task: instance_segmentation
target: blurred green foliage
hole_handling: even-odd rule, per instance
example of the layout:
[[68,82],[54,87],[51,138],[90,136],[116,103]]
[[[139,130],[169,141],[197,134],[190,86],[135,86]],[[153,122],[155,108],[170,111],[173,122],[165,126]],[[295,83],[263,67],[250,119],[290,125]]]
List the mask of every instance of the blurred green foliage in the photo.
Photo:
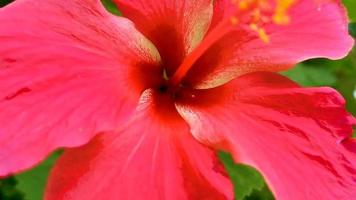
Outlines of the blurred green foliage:
[[44,190],[49,173],[51,168],[56,160],[60,155],[62,151],[56,151],[45,160],[36,167],[33,169],[17,175],[16,178],[18,181],[17,187],[18,189],[19,190],[25,194],[25,196],[24,200],[40,200],[43,195]]
[[0,0],[0,7],[2,7],[13,1],[14,0]]
[[292,69],[288,71],[283,73],[285,75],[304,86],[312,87],[315,86],[327,86],[332,87],[336,89],[345,97],[346,101],[346,106],[348,111],[356,115],[356,98],[355,94],[356,90],[356,48],[345,58],[341,60],[332,61],[325,59],[315,59],[307,61],[298,65]]
[[119,11],[114,3],[110,0],[101,0],[101,1],[108,11],[112,13],[112,14],[119,15],[117,16],[121,15],[120,11]]
[[32,169],[19,174],[14,177],[10,177],[6,179],[0,181],[0,200],[41,200],[43,195],[47,179],[51,168],[56,160],[60,155],[62,151],[56,151],[45,160],[39,164],[39,165]]
[[14,177],[10,177],[6,179],[0,180],[0,200],[22,200],[24,196],[24,195],[20,190],[16,188],[16,186],[18,183],[18,182]]
[[353,22],[349,23],[349,31],[350,35],[352,35],[355,39],[356,37],[356,22]]
[[272,200],[273,196],[265,182],[262,176],[258,171],[251,167],[246,165],[234,163],[233,159],[229,154],[224,152],[219,152],[219,156],[225,167],[231,179],[234,184],[235,199],[238,200],[256,200],[254,199]]
[[[336,61],[332,61],[325,59],[316,59],[307,61],[298,65],[294,68],[286,72],[281,73],[302,85],[307,87],[320,86],[329,86],[335,88],[344,96],[347,101],[347,109],[356,116],[356,49],[354,49],[349,56],[341,60]],[[51,167],[60,154],[60,152],[56,152],[35,168],[19,175],[5,179],[0,180],[0,200],[40,200],[44,190],[48,174]],[[230,155],[222,152],[219,155],[230,177],[234,184],[234,190],[236,194],[236,200],[273,200],[274,198],[260,173],[251,167],[244,165],[234,163]],[[356,0],[342,0],[347,7],[351,21],[349,27],[351,35],[356,36]],[[116,15],[121,15],[115,6],[110,0],[102,0],[104,6],[112,13]],[[5,5],[12,0],[0,0],[0,7]]]
[[351,21],[356,22],[356,1],[354,0],[342,0],[348,11],[348,14]]

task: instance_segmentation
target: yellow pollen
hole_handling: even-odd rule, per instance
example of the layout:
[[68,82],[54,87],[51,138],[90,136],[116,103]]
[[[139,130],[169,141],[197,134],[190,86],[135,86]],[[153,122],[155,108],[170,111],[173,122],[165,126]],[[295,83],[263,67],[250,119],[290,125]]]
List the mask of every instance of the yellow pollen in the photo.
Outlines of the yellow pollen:
[[238,8],[241,10],[247,10],[249,6],[247,1],[242,1],[238,4]]
[[252,23],[251,25],[250,23],[250,28],[257,33],[259,37],[263,42],[268,43],[269,43],[270,39],[269,41],[269,37],[266,32],[265,29],[262,28],[257,26],[256,24]]
[[252,23],[251,25],[250,23],[250,28],[255,31],[259,30],[258,29],[258,26],[256,24]]
[[245,24],[245,23],[250,24],[250,28],[257,33],[259,37],[263,42],[267,43],[270,41],[269,37],[264,28],[263,28],[265,24],[270,23],[274,23],[278,25],[284,25],[290,23],[290,17],[288,12],[291,6],[299,0],[272,0],[275,2],[273,3],[269,0],[231,0],[231,2],[236,8],[236,12],[230,19],[231,24],[235,25],[240,23]]
[[261,13],[259,9],[255,9],[252,14],[253,19],[252,20],[256,22],[260,21],[261,17]]
[[269,37],[263,28],[259,28],[257,31],[258,34],[261,40],[266,43],[269,43]]
[[279,24],[288,24],[290,20],[290,18],[287,13],[289,8],[294,4],[296,0],[276,0],[277,2],[277,4],[273,18],[274,23]]
[[239,22],[237,17],[233,16],[230,18],[230,20],[233,25],[237,25]]

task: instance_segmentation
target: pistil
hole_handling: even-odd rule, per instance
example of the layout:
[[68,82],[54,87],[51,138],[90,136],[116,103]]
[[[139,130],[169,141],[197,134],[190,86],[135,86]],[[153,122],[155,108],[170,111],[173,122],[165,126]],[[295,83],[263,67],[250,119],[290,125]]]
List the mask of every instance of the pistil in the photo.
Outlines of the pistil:
[[184,77],[185,75],[193,65],[207,50],[210,47],[220,39],[228,33],[234,30],[234,27],[231,25],[238,23],[237,18],[231,18],[228,20],[226,20],[221,23],[209,33],[193,52],[186,57],[183,61],[179,68],[176,71],[173,76],[170,80],[170,84],[174,86],[177,86]]
[[250,30],[254,31],[263,42],[268,43],[269,41],[269,37],[264,28],[262,27],[264,23],[272,22],[276,24],[283,25],[288,24],[290,19],[287,13],[288,9],[294,4],[296,0],[275,0],[276,4],[272,7],[269,3],[269,0],[231,0],[231,2],[236,9],[229,17],[227,17],[212,30],[207,35],[194,51],[191,52],[183,61],[170,80],[169,78],[169,83],[173,88],[178,86],[184,77],[195,63],[211,46],[217,42],[227,34],[237,29],[237,25],[242,24],[247,26]]

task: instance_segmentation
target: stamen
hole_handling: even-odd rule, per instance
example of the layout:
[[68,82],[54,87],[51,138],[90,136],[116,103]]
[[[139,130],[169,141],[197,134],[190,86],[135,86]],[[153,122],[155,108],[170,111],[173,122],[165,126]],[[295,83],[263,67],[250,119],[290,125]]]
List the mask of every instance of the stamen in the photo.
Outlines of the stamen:
[[295,0],[276,0],[277,2],[277,4],[273,18],[274,23],[279,24],[288,24],[290,20],[290,19],[287,13],[289,8],[295,3]]
[[237,17],[233,16],[230,18],[232,24],[235,25],[237,25],[239,21]]
[[[249,6],[248,2],[246,1],[242,1],[238,3],[238,8],[241,10],[247,10]],[[236,1],[235,1],[236,3],[238,2]]]
[[167,71],[165,68],[163,71],[163,79],[167,81],[169,80],[168,73],[167,75]]
[[260,39],[264,42],[267,43],[269,42],[269,37],[263,28],[257,26],[256,24],[252,23],[251,25],[250,23],[250,28],[258,34]]
[[171,79],[170,78],[171,85],[176,86],[177,86],[182,79],[192,66],[207,50],[209,48],[220,39],[228,33],[234,30],[234,26],[231,26],[235,23],[238,23],[237,18],[236,19],[232,18],[227,19],[229,20],[225,20],[215,27],[204,39],[193,52],[192,52],[184,59],[182,64],[180,66],[176,71]]
[[181,81],[189,70],[198,59],[215,43],[227,34],[237,29],[238,24],[248,25],[251,30],[257,33],[258,37],[265,43],[269,43],[270,39],[264,28],[263,29],[264,24],[273,22],[274,23],[280,25],[288,24],[290,20],[288,13],[289,8],[298,0],[274,0],[276,4],[270,4],[270,0],[231,0],[231,3],[235,6],[236,10],[231,15],[221,22],[212,30],[208,34],[193,52],[190,53],[176,71],[173,76],[169,81],[172,86],[178,86]]

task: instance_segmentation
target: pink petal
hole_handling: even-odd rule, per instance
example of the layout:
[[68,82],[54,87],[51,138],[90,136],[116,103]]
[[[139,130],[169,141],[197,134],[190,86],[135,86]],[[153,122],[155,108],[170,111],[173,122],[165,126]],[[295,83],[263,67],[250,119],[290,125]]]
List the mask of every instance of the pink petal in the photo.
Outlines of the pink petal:
[[193,135],[201,142],[231,152],[236,162],[240,162],[252,165],[262,172],[277,199],[290,200],[298,200],[302,199],[309,200],[321,199],[326,200],[349,200],[354,199],[356,192],[356,141],[351,138],[352,124],[356,124],[356,120],[345,111],[343,98],[331,88],[315,88],[303,89],[280,75],[266,72],[248,74],[237,79],[220,88],[193,92],[194,98],[177,104],[180,113],[190,125]]
[[[348,35],[346,11],[339,1],[328,1],[298,0],[296,4],[289,9],[290,21],[288,25],[265,24],[264,28],[269,36],[269,43],[263,42],[254,31],[242,30],[242,25],[237,25],[237,30],[227,35],[214,45],[200,58],[187,76],[187,82],[197,88],[211,88],[225,83],[240,75],[256,71],[279,71],[288,69],[298,62],[311,58],[324,57],[332,59],[338,59],[346,56],[352,47],[354,42],[352,38]],[[232,10],[230,0],[221,0],[215,2],[214,11],[214,16],[211,29],[219,22]]]
[[191,52],[202,39],[208,29],[213,12],[212,1],[210,0],[146,0],[114,0],[125,17],[127,17],[133,21],[139,30],[155,44],[162,58],[163,65],[166,69],[169,76],[172,74],[180,64],[186,55]]
[[75,146],[84,144],[98,132],[116,129],[122,120],[126,119],[136,106],[142,91],[153,84],[152,80],[148,77],[156,78],[160,74],[157,67],[154,48],[146,39],[135,30],[131,22],[123,18],[114,17],[106,13],[99,0],[83,0],[61,1],[52,0],[38,1],[23,0],[15,2],[0,10],[0,110],[0,176],[16,172],[32,166],[42,159],[53,150],[59,147]]
[[120,131],[100,135],[85,146],[67,150],[58,162],[51,173],[45,196],[45,200],[68,199],[79,200],[104,199],[108,200],[113,199],[153,199],[181,200],[188,199],[233,199],[232,187],[219,162],[214,151],[203,146],[190,136],[187,124],[177,113],[172,102],[166,97],[159,96],[148,89],[143,95],[141,104],[134,118]]

